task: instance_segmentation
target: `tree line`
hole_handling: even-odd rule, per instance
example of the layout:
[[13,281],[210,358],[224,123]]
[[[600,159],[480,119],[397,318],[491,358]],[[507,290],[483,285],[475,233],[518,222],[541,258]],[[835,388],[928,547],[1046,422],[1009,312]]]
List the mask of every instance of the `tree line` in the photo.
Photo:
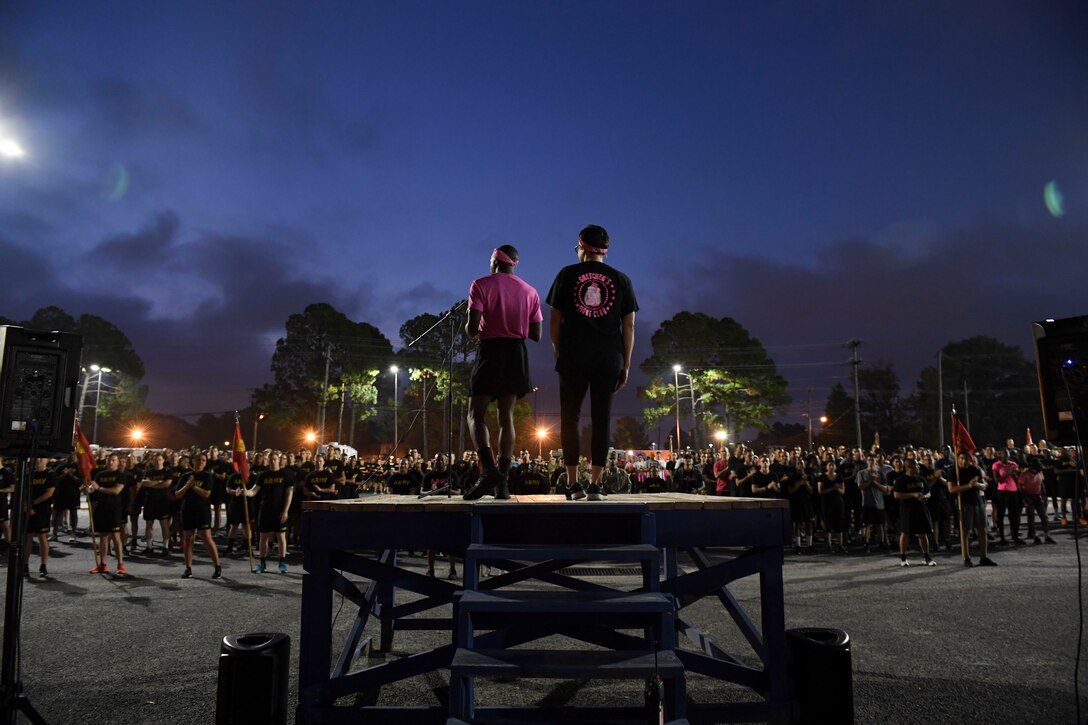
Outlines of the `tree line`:
[[[256,389],[243,416],[247,421],[263,412],[261,444],[289,447],[299,442],[301,431],[312,430],[323,440],[352,441],[363,450],[388,452],[395,433],[402,438],[400,452],[414,447],[427,455],[446,448],[446,435],[452,436],[455,451],[466,448],[465,411],[475,342],[464,335],[462,315],[445,318],[450,309],[417,315],[400,326],[397,348],[375,325],[352,320],[328,303],[315,303],[288,317],[271,359],[272,381]],[[701,447],[716,444],[721,430],[730,442],[753,435],[764,444],[807,445],[807,425],[782,421],[792,401],[788,383],[762,343],[735,319],[685,310],[662,322],[651,337],[652,354],[638,365],[647,382],[636,391],[644,406],[641,418],[619,417],[614,426],[614,445],[626,448],[649,448],[652,430],[668,429],[675,440],[675,420],[680,417],[679,445]],[[885,448],[911,443],[934,446],[949,437],[947,413],[954,403],[978,442],[1002,442],[1010,436],[1022,440],[1025,426],[1042,432],[1034,365],[1018,348],[989,337],[978,336],[946,344],[934,357],[941,363],[923,369],[911,392],[904,391],[892,363],[880,360],[857,366],[858,401],[854,401],[851,371],[844,365],[844,381],[833,385],[822,407],[826,422],[815,428],[814,444],[853,445],[857,440],[855,408],[866,448],[878,437]],[[83,361],[118,371],[97,412],[106,425],[123,427],[126,421],[154,418],[157,437],[175,446],[217,443],[233,426],[233,414],[209,413],[192,424],[148,411],[143,362],[128,337],[113,322],[85,313],[76,319],[58,307],[45,307],[23,323],[0,317],[0,323],[78,333],[84,336]],[[514,414],[521,446],[535,450],[537,420],[532,396],[519,402]],[[551,433],[548,447],[558,447],[557,432]]]

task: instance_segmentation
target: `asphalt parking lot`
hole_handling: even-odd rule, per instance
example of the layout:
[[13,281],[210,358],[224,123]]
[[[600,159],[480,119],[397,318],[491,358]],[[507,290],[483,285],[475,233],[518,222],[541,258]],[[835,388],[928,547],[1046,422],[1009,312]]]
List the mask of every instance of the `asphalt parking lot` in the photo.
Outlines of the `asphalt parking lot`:
[[[900,569],[898,556],[884,554],[788,555],[785,568],[787,627],[828,627],[846,630],[852,639],[856,717],[858,723],[1075,722],[1073,674],[1077,637],[1077,563],[1071,529],[1056,530],[1057,544],[998,549],[992,554],[999,567],[965,569],[957,551],[938,553],[936,568],[923,567],[918,552],[912,552],[913,567]],[[130,557],[128,578],[87,574],[93,563],[87,536],[70,545],[65,537],[54,545],[47,579],[38,578],[36,554],[25,586],[21,672],[26,694],[49,723],[183,724],[213,722],[219,645],[226,634],[263,631],[285,632],[292,638],[292,659],[297,658],[302,578],[301,555],[291,554],[288,573],[252,574],[244,557],[224,557],[224,579],[211,580],[212,564],[199,550],[193,579],[183,579],[180,554]],[[642,689],[609,682],[524,681],[481,684],[479,696],[490,704],[637,702]],[[379,703],[437,705],[443,700],[444,682],[440,671],[382,689]],[[715,601],[697,603],[692,617],[719,641],[744,655],[743,642]],[[395,658],[448,637],[432,632],[399,633],[392,652],[378,657]],[[693,677],[688,689],[694,701],[724,701],[741,695]],[[757,583],[749,579],[737,583],[732,591],[753,616],[759,616]],[[334,598],[337,633],[346,630],[354,611]],[[637,577],[608,576],[610,586],[637,586]],[[424,571],[424,558],[409,558],[406,565]],[[296,700],[293,662],[290,703]],[[1082,719],[1088,711],[1082,696]]]

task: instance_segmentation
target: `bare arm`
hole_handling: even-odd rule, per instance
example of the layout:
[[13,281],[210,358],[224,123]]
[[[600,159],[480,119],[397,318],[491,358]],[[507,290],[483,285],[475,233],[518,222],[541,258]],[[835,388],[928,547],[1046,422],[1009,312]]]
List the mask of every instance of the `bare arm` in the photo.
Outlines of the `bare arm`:
[[480,324],[482,320],[482,311],[470,309],[468,319],[465,327],[465,331],[468,336],[473,339],[479,339],[480,329]]
[[542,321],[529,322],[529,328],[528,332],[529,338],[534,341],[540,341],[542,337]]
[[552,307],[550,315],[550,339],[553,350],[553,357],[557,359],[559,352],[560,331],[562,326],[563,314],[559,309]]
[[627,384],[631,362],[631,358],[633,353],[634,337],[634,329],[635,313],[631,312],[623,316],[622,323],[623,345],[624,363],[616,389],[617,391],[623,388]]

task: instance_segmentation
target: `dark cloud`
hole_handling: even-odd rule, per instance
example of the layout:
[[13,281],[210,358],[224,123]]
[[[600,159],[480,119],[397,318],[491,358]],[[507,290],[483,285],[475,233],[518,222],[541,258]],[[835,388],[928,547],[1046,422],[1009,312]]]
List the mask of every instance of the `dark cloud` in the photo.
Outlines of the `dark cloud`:
[[195,134],[205,130],[203,122],[193,106],[183,97],[167,86],[155,83],[138,84],[118,78],[108,78],[91,81],[88,89],[89,99],[94,110],[96,127],[93,131],[96,137],[114,138],[118,137]]
[[104,240],[86,253],[85,258],[96,263],[100,263],[122,272],[136,271],[141,270],[158,260],[176,243],[181,220],[173,211],[159,212],[148,224],[136,233],[114,235]]
[[[853,338],[863,339],[862,358],[894,360],[905,389],[910,389],[920,368],[934,364],[937,351],[948,342],[986,334],[1019,346],[1032,358],[1030,322],[1044,318],[1073,316],[1088,313],[1083,294],[1083,270],[1088,268],[1088,248],[1082,241],[1088,228],[1053,223],[1032,229],[1015,225],[983,225],[945,235],[926,248],[909,251],[861,239],[845,240],[815,250],[811,258],[785,261],[709,248],[699,252],[700,265],[682,268],[670,262],[660,279],[671,280],[665,308],[734,317],[760,339],[780,362],[800,366],[846,359],[848,355],[839,344]],[[849,366],[831,364],[832,376],[848,377]]]

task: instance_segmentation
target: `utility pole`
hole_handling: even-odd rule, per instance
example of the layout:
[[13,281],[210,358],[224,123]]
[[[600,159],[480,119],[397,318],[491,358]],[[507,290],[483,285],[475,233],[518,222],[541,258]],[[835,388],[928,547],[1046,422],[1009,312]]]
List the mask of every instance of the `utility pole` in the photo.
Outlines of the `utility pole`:
[[860,391],[858,371],[859,366],[862,361],[858,356],[858,348],[862,342],[860,339],[854,339],[845,344],[852,352],[852,357],[850,363],[853,367],[854,389],[855,394],[854,398],[856,439],[858,449],[863,449],[860,415]]
[[349,436],[348,445],[352,448],[354,448],[354,442],[356,418],[354,414],[354,399],[349,397],[348,402],[349,416]]
[[813,387],[809,387],[807,390],[807,411],[806,415],[807,419],[807,437],[808,445],[806,450],[811,452],[813,448],[813,431],[811,409]]
[[331,343],[327,343],[325,358],[325,373],[321,400],[319,404],[318,423],[317,422],[318,434],[318,444],[325,443],[325,427],[326,417],[327,397],[331,358]]
[[338,443],[343,441],[342,433],[343,431],[343,420],[346,398],[346,384],[341,380],[341,391],[337,430],[337,434],[336,439]]
[[965,378],[963,380],[964,404],[964,415],[967,428],[970,429],[971,425],[970,423],[969,410],[968,393],[967,382]]
[[938,358],[938,364],[937,368],[938,376],[938,433],[939,437],[938,448],[943,449],[944,445],[944,434],[943,387],[943,351],[939,350],[937,354]]

